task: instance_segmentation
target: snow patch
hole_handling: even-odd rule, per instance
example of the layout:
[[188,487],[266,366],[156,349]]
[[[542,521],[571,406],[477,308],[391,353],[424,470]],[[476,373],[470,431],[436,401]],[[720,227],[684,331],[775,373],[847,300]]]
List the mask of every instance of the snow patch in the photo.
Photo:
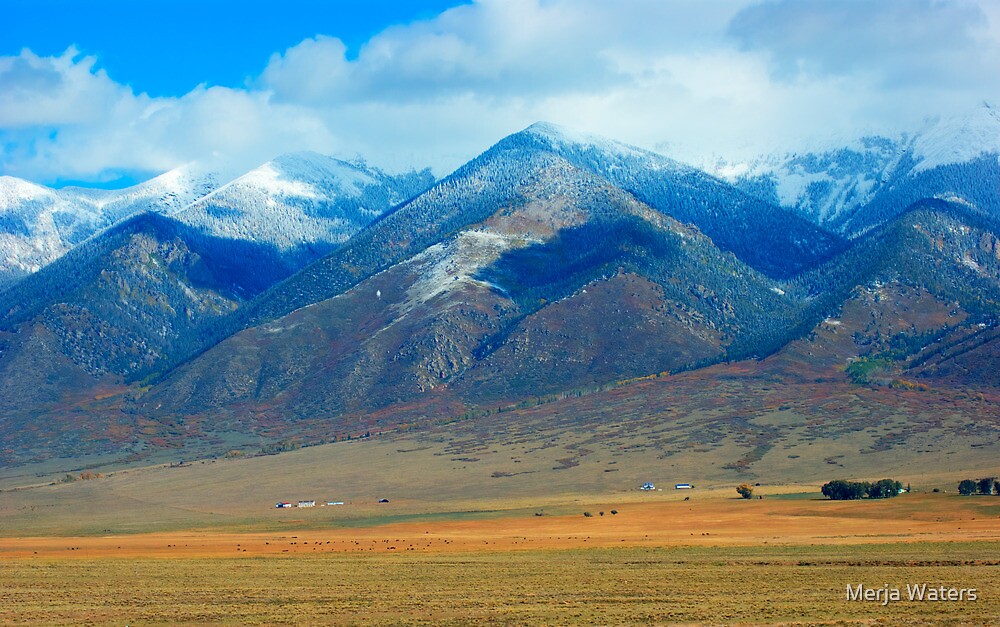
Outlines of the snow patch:
[[473,278],[478,271],[494,262],[507,250],[533,243],[521,237],[512,237],[487,229],[463,231],[451,240],[433,245],[407,262],[421,277],[407,290],[405,299],[398,306],[401,314],[405,314],[417,305],[425,303],[434,298],[471,284],[500,289],[495,285]]
[[973,259],[968,251],[964,251],[963,255],[961,260],[962,264],[970,268],[980,274],[982,270],[980,264]]
[[731,181],[751,173],[751,164],[746,162],[734,163],[729,163],[722,161],[717,161],[715,167],[710,169],[705,168],[708,172],[721,179]]

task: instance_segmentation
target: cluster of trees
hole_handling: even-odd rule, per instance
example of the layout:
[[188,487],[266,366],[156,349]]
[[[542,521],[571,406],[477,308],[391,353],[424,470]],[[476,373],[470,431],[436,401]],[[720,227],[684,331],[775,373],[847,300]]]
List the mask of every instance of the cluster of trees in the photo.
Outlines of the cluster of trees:
[[89,471],[84,471],[79,476],[67,473],[61,481],[64,483],[70,483],[78,481],[85,481],[105,478],[103,474]]
[[264,455],[270,455],[297,450],[300,448],[300,444],[294,441],[285,439],[266,444],[261,447],[259,454]]
[[963,495],[969,495],[978,494],[987,495],[1000,494],[1000,483],[994,476],[977,480],[970,479],[966,479],[960,482],[958,486],[959,493]]
[[753,487],[749,484],[745,483],[739,485],[736,490],[740,496],[744,499],[751,499],[753,495]]
[[902,483],[892,479],[884,479],[874,482],[857,482],[841,480],[835,480],[822,485],[822,494],[832,500],[855,500],[863,498],[878,499],[896,497],[903,489]]

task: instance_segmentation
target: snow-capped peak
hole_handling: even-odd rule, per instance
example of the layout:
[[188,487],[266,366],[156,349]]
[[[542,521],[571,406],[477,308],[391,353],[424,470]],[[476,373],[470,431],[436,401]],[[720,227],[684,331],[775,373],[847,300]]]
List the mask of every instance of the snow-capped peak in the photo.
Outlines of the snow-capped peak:
[[276,168],[274,163],[269,162],[243,175],[223,188],[227,190],[239,186],[246,186],[255,188],[263,192],[278,196],[297,196],[307,198],[313,198],[317,195],[310,185],[300,180],[286,176]]
[[605,153],[633,157],[645,157],[656,154],[598,135],[579,131],[560,125],[545,121],[539,121],[526,128],[524,132],[544,141],[556,149],[564,148],[581,147],[593,148]]
[[968,114],[944,118],[938,118],[929,122],[926,128],[915,137],[913,148],[914,155],[920,160],[914,171],[928,170],[942,165],[972,161],[983,154],[1000,153],[1000,111],[988,103],[984,103]]
[[364,167],[312,152],[305,151],[283,154],[236,178],[194,202],[190,209],[186,209],[185,214],[189,214],[196,207],[215,202],[237,203],[247,197],[280,197],[297,198],[310,201],[328,196],[359,196],[364,185],[376,184],[376,178]]
[[640,168],[653,171],[692,172],[693,168],[659,153],[627,144],[598,135],[574,130],[551,122],[539,121],[511,137],[516,139],[527,137],[538,146],[556,153],[577,165],[583,162],[607,175],[606,169],[617,170],[624,168]]
[[0,177],[0,214],[5,220],[0,231],[0,287],[21,276],[35,271],[59,257],[72,247],[109,227],[137,214],[150,211],[172,214],[219,186],[222,175],[197,164],[188,164],[131,187],[119,190],[109,190],[69,187],[54,189],[9,176]]
[[391,206],[409,198],[416,192],[423,190],[419,174],[391,176],[361,163],[350,163],[312,152],[282,154],[200,198],[174,216],[182,222],[216,236],[271,245],[284,252],[308,245],[322,251],[342,242]]
[[350,163],[331,157],[307,151],[284,154],[266,164],[279,171],[286,177],[302,181],[310,181],[327,185],[335,181],[343,194],[360,194],[362,186],[375,184],[379,173],[362,162]]
[[7,211],[25,202],[48,198],[53,195],[53,190],[19,178],[3,175],[0,179],[0,211]]

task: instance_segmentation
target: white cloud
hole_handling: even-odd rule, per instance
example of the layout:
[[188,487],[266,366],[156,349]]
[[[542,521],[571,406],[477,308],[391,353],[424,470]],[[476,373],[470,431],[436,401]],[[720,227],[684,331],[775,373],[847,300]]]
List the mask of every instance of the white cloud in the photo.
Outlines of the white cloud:
[[99,179],[108,172],[135,171],[161,172],[192,160],[221,160],[238,168],[251,167],[281,152],[305,149],[328,149],[335,144],[330,128],[316,116],[299,107],[273,103],[267,92],[198,86],[181,98],[150,98],[110,79],[103,71],[94,69],[94,57],[81,57],[72,48],[60,57],[40,58],[26,50],[16,57],[0,58],[0,172],[40,181],[60,178]]
[[296,46],[287,50],[283,54],[275,53],[261,76],[260,83],[287,100],[305,104],[321,104],[330,99],[344,99],[353,88],[351,82],[351,68],[346,58],[346,47],[340,39],[324,36],[304,40]]
[[42,58],[27,50],[14,57],[0,57],[0,127],[9,128],[39,125],[62,125],[91,123],[101,117],[106,109],[128,100],[136,100],[129,89],[114,82],[102,71],[94,71],[96,59],[92,57],[80,57],[75,49],[70,48],[62,56]]
[[436,19],[388,29],[364,44],[355,60],[347,61],[344,43],[329,37],[310,38],[282,53],[273,55],[257,86],[273,90],[279,98],[297,102],[402,101],[409,102],[471,94],[497,98],[534,98],[567,93],[593,93],[632,82],[631,70],[622,64],[629,59],[652,59],[671,51],[699,49],[710,37],[719,38],[727,20],[743,2],[715,2],[710,10],[702,3],[689,0],[670,3],[642,0],[613,3],[592,1],[482,0],[475,4],[451,8]]
[[116,169],[162,170],[209,154],[251,165],[287,150],[308,149],[344,156],[360,155],[392,168],[433,166],[442,175],[504,136],[542,118],[694,160],[716,154],[740,158],[762,150],[790,149],[828,133],[843,135],[912,126],[926,116],[969,109],[984,99],[1000,103],[1000,11],[993,2],[916,0],[912,3],[720,0],[629,0],[615,3],[593,0],[483,0],[448,10],[434,19],[392,27],[371,38],[352,59],[335,33],[317,35],[272,56],[247,88],[197,87],[180,98],[150,98],[116,82],[72,50],[59,57],[40,58],[29,52],[0,59],[0,167],[4,172],[43,180],[62,176],[85,177]]
[[746,49],[768,52],[776,77],[790,81],[808,79],[817,75],[866,76],[884,87],[911,87],[916,86],[962,88],[973,81],[989,78],[995,81],[1000,72],[1000,47],[981,5],[970,1],[944,2],[936,0],[912,0],[905,3],[880,0],[855,0],[851,2],[803,2],[799,0],[772,0],[748,8],[736,15],[728,31]]

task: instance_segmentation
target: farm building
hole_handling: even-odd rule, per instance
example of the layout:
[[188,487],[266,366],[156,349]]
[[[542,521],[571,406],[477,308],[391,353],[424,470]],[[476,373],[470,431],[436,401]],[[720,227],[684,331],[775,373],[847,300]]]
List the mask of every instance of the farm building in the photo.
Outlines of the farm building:
[[292,506],[293,505],[289,502],[279,502],[274,506],[277,508],[291,508]]
[[641,487],[640,489],[644,491],[650,491],[655,490],[655,485],[651,482],[645,482]]
[[679,490],[684,489],[693,489],[693,485],[688,483],[679,483],[675,485],[675,489]]
[[300,508],[311,507],[315,507],[315,500],[300,500],[296,506]]

